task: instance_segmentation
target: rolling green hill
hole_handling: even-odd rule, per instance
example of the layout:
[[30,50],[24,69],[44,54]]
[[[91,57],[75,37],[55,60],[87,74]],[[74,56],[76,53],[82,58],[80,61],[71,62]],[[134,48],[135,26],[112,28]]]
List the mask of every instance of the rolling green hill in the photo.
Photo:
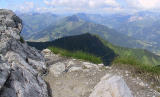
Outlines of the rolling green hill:
[[109,64],[113,62],[117,59],[121,59],[126,60],[133,59],[141,63],[142,64],[150,65],[152,66],[159,65],[160,63],[160,56],[155,55],[152,53],[146,50],[140,49],[134,49],[121,47],[113,45],[110,43],[101,38],[96,35],[93,35],[88,33],[86,34],[78,35],[74,36],[70,36],[58,39],[54,41],[48,42],[28,42],[28,44],[35,47],[40,50],[41,50],[50,46],[54,46],[56,47],[65,49],[71,51],[81,51],[85,52],[90,53],[99,57],[101,57],[106,64]]
[[104,44],[104,45],[109,47],[110,48],[118,55],[119,55],[119,58],[123,58],[124,60],[124,58],[128,59],[132,59],[138,61],[143,64],[152,65],[160,65],[160,56],[156,55],[153,53],[149,51],[144,49],[140,49],[126,48],[118,46],[112,45],[111,43],[104,41],[106,40],[101,39],[101,40]]

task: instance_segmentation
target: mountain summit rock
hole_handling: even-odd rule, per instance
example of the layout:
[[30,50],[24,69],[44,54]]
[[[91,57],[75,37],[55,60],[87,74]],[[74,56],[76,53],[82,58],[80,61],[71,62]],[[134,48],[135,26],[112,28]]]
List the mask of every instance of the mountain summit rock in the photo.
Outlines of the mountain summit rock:
[[13,13],[12,11],[4,9],[0,9],[0,97],[48,97],[48,95],[47,86],[45,82],[41,77],[42,74],[45,73],[46,69],[46,65],[43,56],[35,49],[27,45],[20,36],[20,33],[22,29],[22,20]]
[[[0,9],[0,97],[159,97],[160,95],[157,91],[155,91],[138,77],[136,79],[132,77],[131,72],[122,68],[119,68],[115,66],[104,66],[104,64],[95,64],[81,60],[70,58],[60,56],[53,53],[52,50],[46,49],[41,53],[36,49],[29,46],[27,44],[20,35],[21,31],[23,27],[22,20],[18,17],[10,10]],[[89,42],[90,46],[86,45],[84,47],[88,47],[96,48],[96,46],[101,46],[100,50],[106,50],[99,40],[91,41],[97,38],[88,34],[83,35],[83,37],[76,38],[72,38],[74,42],[77,38],[77,41],[84,43],[84,39],[90,38]],[[102,53],[110,54],[112,55],[115,53],[103,52]],[[107,51],[113,51],[109,47]],[[71,20],[76,21],[76,18],[72,18]],[[68,39],[63,37],[62,42],[63,44],[63,39]],[[45,81],[49,83],[47,85]],[[79,48],[77,45],[77,49]]]

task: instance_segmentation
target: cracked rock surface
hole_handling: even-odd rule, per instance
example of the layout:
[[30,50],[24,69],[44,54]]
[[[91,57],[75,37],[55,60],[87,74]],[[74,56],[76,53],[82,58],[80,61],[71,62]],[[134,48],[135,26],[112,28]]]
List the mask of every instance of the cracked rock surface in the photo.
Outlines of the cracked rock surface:
[[48,95],[47,86],[45,82],[41,77],[44,72],[45,74],[46,68],[45,61],[42,55],[35,49],[29,46],[23,41],[22,41],[20,37],[20,33],[22,29],[22,20],[11,11],[9,10],[4,9],[0,9],[0,97],[48,97]]

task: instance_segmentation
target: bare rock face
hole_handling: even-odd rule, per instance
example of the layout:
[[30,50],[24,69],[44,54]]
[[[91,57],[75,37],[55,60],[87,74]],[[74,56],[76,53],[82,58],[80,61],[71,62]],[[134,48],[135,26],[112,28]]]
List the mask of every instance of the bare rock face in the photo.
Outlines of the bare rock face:
[[65,64],[60,62],[59,62],[51,66],[50,67],[49,72],[53,73],[54,76],[57,77],[63,72],[65,71]]
[[20,37],[20,33],[22,29],[22,20],[18,17],[11,11],[10,10],[0,9],[0,97],[48,97],[48,95],[47,86],[45,82],[41,77],[41,76],[46,70],[46,66],[45,61],[43,57],[37,50],[33,48],[28,46],[25,42],[22,41]]

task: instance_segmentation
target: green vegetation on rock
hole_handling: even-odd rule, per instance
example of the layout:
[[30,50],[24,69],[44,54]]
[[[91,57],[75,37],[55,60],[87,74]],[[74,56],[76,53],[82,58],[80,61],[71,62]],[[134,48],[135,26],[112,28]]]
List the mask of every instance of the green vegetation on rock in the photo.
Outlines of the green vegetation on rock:
[[77,51],[73,52],[66,50],[65,50],[61,48],[54,47],[52,46],[53,47],[48,47],[48,49],[50,49],[53,53],[62,55],[63,56],[70,57],[78,59],[80,59],[91,62],[97,64],[102,63],[103,62],[100,57],[97,57],[91,54],[81,51]]
[[22,36],[20,36],[20,42],[23,43],[25,42]]
[[144,73],[158,74],[159,76],[160,72],[160,67],[158,66],[144,64],[144,63],[140,61],[133,57],[117,57],[113,62],[112,64],[115,64],[113,65],[117,64],[117,65],[121,64],[122,65],[123,64],[134,67],[135,69],[134,68],[135,72],[146,74]]

